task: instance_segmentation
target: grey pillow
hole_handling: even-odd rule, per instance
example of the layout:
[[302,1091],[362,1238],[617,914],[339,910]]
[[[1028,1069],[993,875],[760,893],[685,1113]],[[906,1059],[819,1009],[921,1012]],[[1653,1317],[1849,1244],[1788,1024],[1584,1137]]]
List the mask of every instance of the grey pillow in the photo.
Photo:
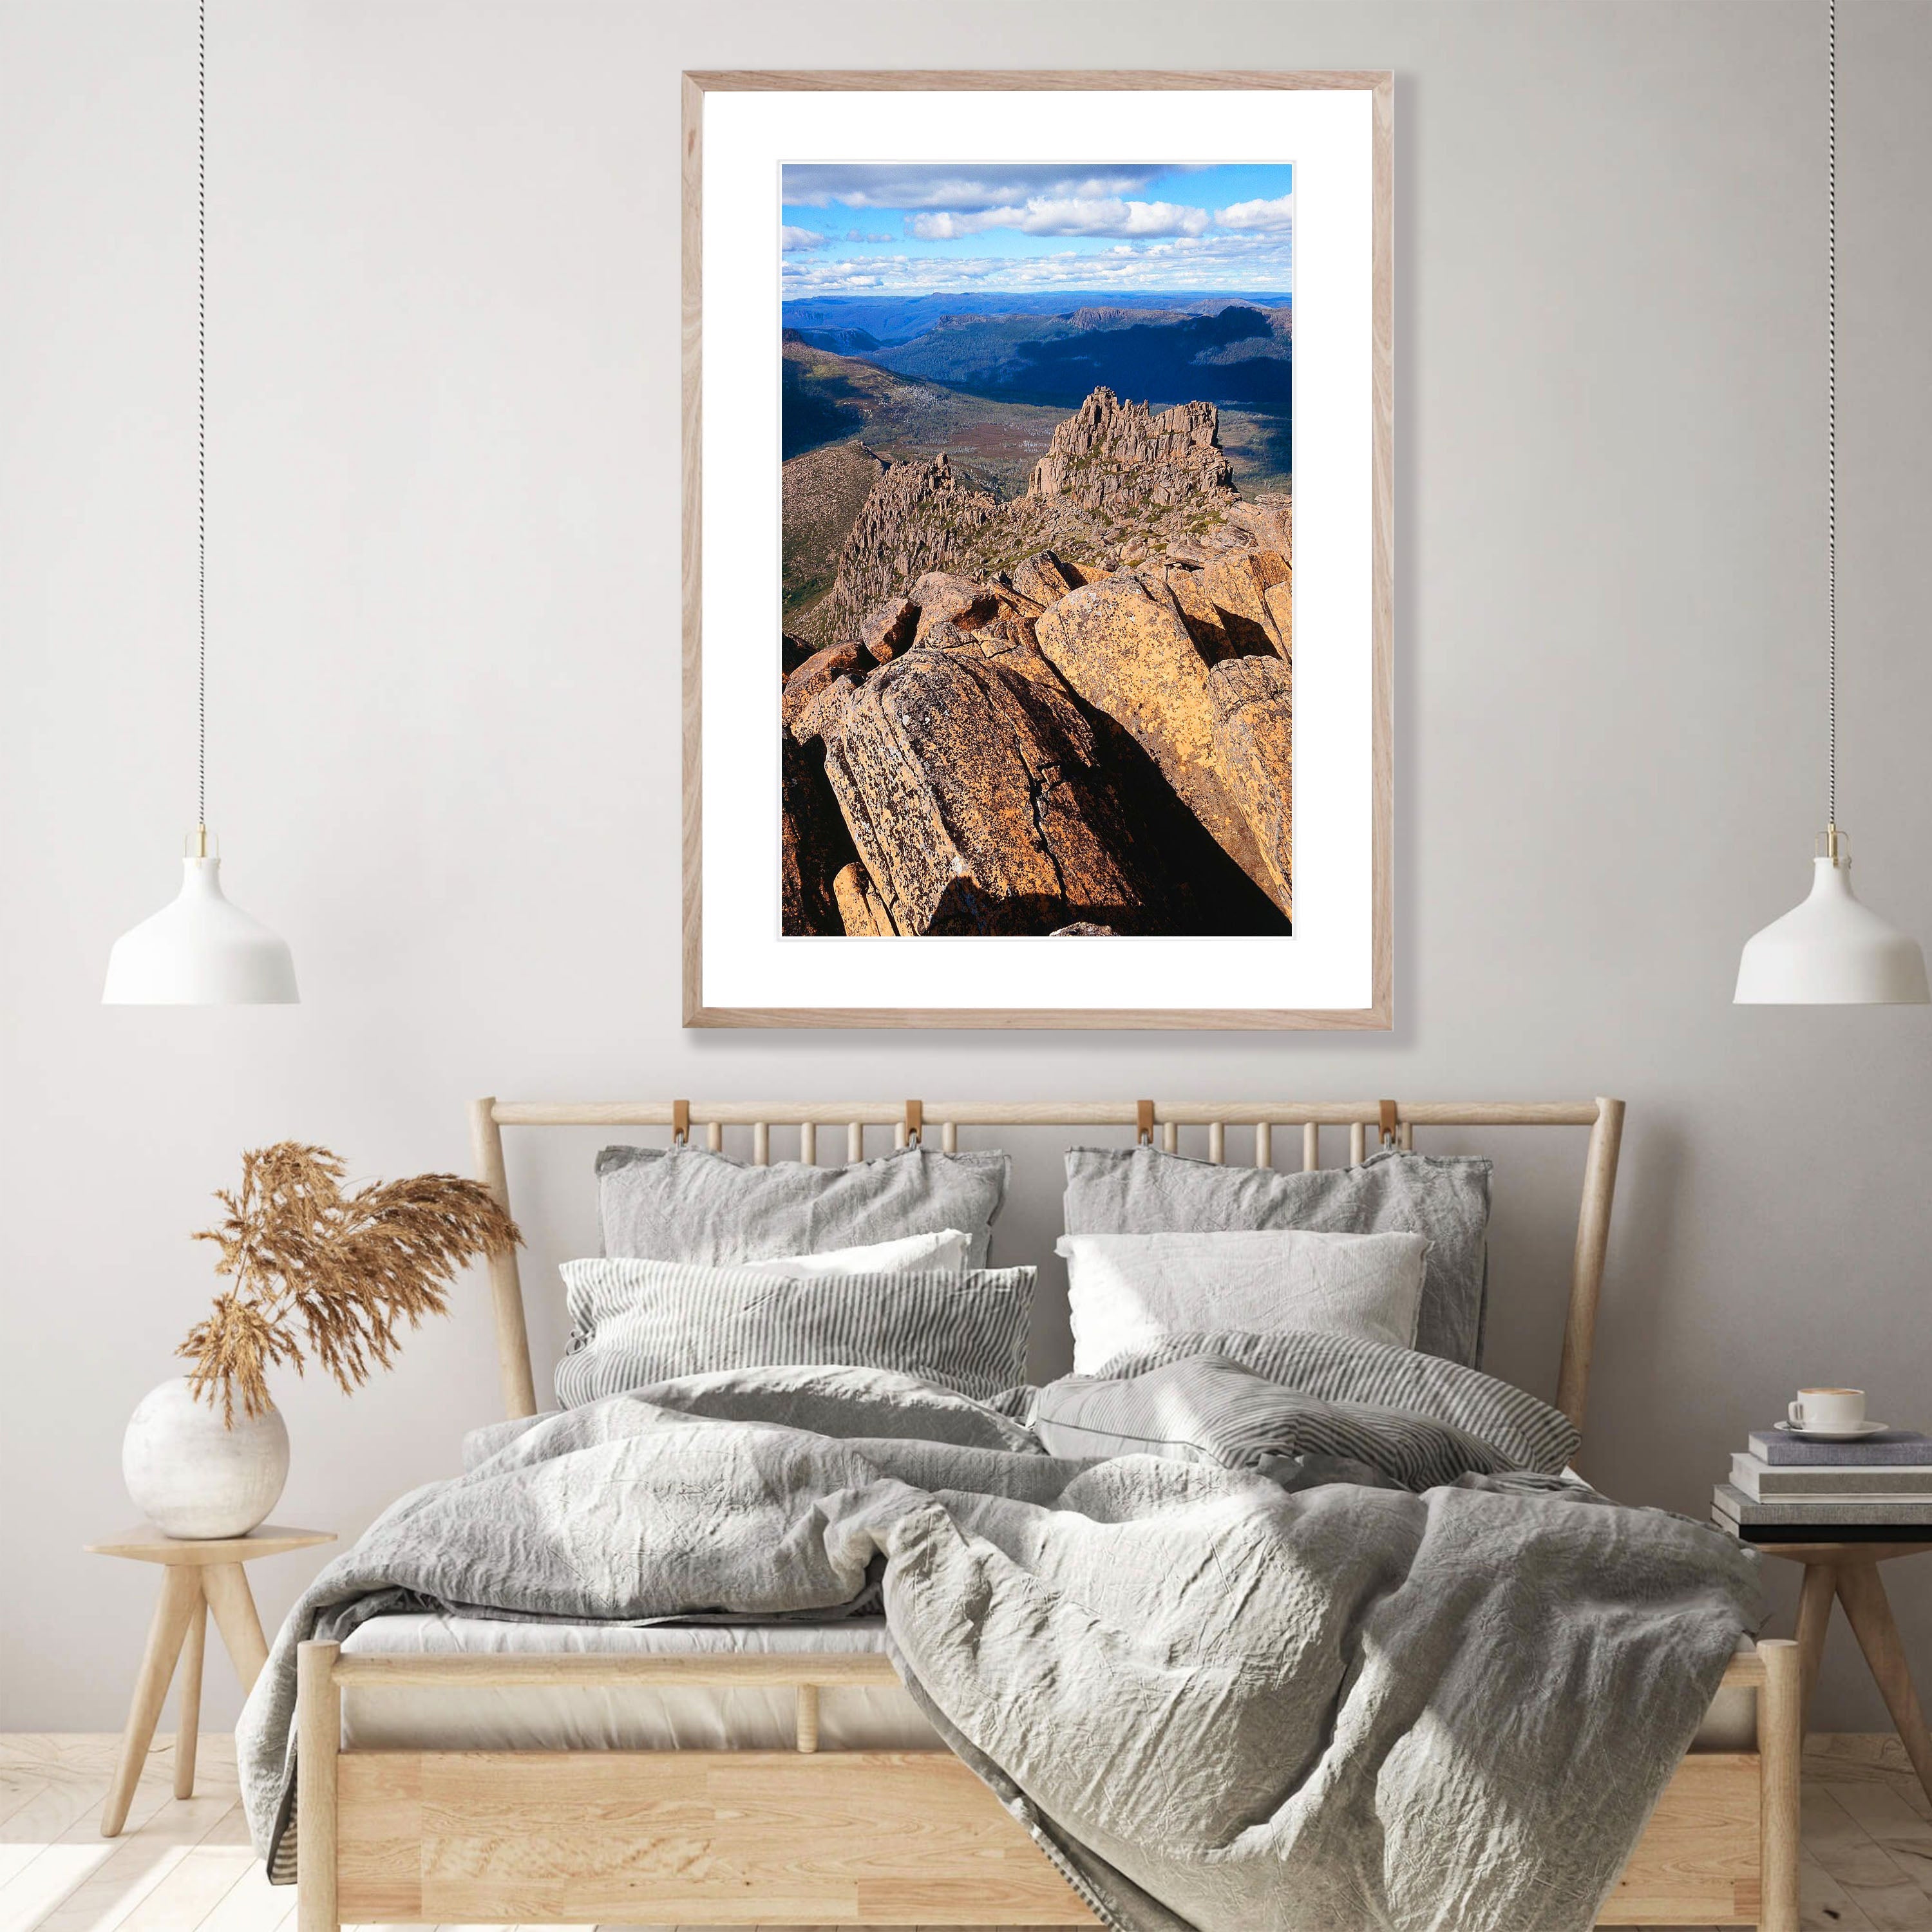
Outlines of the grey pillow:
[[808,1278],[776,1277],[766,1272],[667,1261],[605,1257],[563,1264],[573,1336],[555,1376],[559,1403],[568,1408],[677,1378],[730,1370],[823,1364],[896,1370],[983,1400],[1018,1382],[1025,1358],[1035,1273],[1032,1268],[957,1272],[867,1273]]
[[719,1372],[688,1378],[650,1391],[657,1405],[700,1417],[758,1424],[782,1418],[784,1426],[838,1438],[878,1438],[948,1444],[1039,1456],[1040,1444],[1023,1422],[974,1398],[904,1373],[822,1364]]
[[706,1150],[678,1144],[667,1149],[615,1146],[602,1150],[596,1162],[603,1251],[606,1255],[719,1264],[810,1253],[956,1228],[970,1236],[968,1266],[984,1268],[988,1257],[991,1226],[1004,1204],[1011,1163],[1000,1151],[947,1154],[916,1145],[852,1166],[822,1168],[794,1162],[752,1166]]
[[1289,1174],[1196,1160],[1143,1146],[1130,1150],[1074,1148],[1067,1154],[1064,1226],[1068,1235],[1296,1228],[1336,1233],[1414,1232],[1430,1240],[1415,1346],[1418,1350],[1470,1366],[1480,1361],[1486,1280],[1486,1235],[1492,1162],[1480,1157],[1434,1157],[1389,1150],[1372,1156],[1360,1166]]
[[[1298,1448],[1354,1458],[1400,1475],[1388,1456],[1407,1453],[1414,1424],[1422,1418],[1486,1446],[1497,1460],[1487,1466],[1556,1474],[1574,1454],[1580,1437],[1566,1416],[1538,1398],[1469,1366],[1352,1336],[1293,1331],[1270,1334],[1223,1331],[1177,1335],[1121,1353],[1093,1378],[1067,1378],[1038,1392],[1035,1425],[1051,1454],[1074,1453],[1038,1429],[1037,1413],[1052,1406],[1062,1420],[1095,1420],[1095,1406],[1120,1412],[1116,1402],[1094,1392],[1132,1386],[1124,1381],[1198,1357],[1232,1364],[1328,1409],[1324,1426],[1346,1433],[1304,1435]],[[1309,1428],[1313,1411],[1304,1409],[1298,1428]],[[1379,1450],[1369,1444],[1371,1435],[1383,1439]],[[1196,1397],[1197,1412],[1212,1407]]]
[[1252,1470],[1294,1490],[1334,1480],[1424,1490],[1471,1473],[1500,1473],[1517,1467],[1502,1450],[1433,1416],[1310,1395],[1271,1381],[1224,1354],[1204,1352],[1113,1378],[1069,1377],[1038,1390],[1030,1419],[1036,1438],[1049,1455],[1066,1459],[1144,1454]]

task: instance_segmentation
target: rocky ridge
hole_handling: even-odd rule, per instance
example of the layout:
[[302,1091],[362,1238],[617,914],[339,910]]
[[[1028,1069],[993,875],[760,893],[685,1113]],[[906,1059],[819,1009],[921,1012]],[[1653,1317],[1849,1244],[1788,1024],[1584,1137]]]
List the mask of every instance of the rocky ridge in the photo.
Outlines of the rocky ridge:
[[[829,644],[784,640],[783,931],[865,936],[1286,933],[1292,921],[1292,578],[1286,500],[1242,503],[1228,487],[1210,405],[1190,404],[1156,416],[1098,390],[1056,436],[1036,494],[1007,505],[964,485],[945,460],[892,465],[876,482],[842,554]],[[1154,544],[1154,530],[1212,513],[1213,541]],[[1118,505],[1142,518],[1131,560],[1108,521]],[[1076,542],[1013,549],[1044,530],[1073,532]]]
[[1144,403],[1124,404],[1104,386],[1091,392],[1076,413],[1055,430],[1047,454],[1034,468],[1027,494],[1034,500],[1065,499],[1083,509],[1096,512],[1149,503],[1167,506],[1198,503],[1225,508],[1235,500],[1232,466],[1218,444],[1218,412],[1211,403],[1180,404],[1155,417]]
[[931,461],[890,464],[874,482],[844,542],[833,586],[824,605],[818,634],[826,640],[854,635],[863,614],[890,592],[902,587],[928,569],[943,568],[978,555],[990,531],[998,524],[1002,506],[993,496],[963,482],[943,452]]
[[1258,547],[1288,551],[1288,499],[1274,494],[1244,501],[1235,494],[1214,405],[1193,401],[1154,416],[1144,404],[1124,404],[1100,388],[1055,430],[1048,454],[1035,466],[1026,495],[1004,502],[964,479],[944,452],[932,460],[888,464],[876,479],[844,543],[831,590],[812,610],[791,620],[796,631],[820,644],[853,636],[866,612],[928,569],[992,578],[1046,550],[1110,570],[1150,560],[1202,565],[1220,554]]

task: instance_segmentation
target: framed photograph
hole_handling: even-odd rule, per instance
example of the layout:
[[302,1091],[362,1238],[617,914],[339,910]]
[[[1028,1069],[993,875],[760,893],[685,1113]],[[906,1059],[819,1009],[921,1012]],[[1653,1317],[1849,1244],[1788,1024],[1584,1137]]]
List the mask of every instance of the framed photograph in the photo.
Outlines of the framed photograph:
[[684,111],[684,1022],[700,1027],[1388,1028],[1392,1022],[1392,77],[1384,74],[740,73],[686,74]]

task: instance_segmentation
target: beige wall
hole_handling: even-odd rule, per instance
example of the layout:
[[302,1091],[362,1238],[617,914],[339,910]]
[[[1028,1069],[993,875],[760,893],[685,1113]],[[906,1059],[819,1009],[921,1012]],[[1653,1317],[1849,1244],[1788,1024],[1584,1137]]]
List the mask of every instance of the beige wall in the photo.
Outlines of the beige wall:
[[[110,940],[172,891],[174,842],[193,818],[193,80],[191,1],[0,5],[0,721],[4,721],[4,1584],[3,1727],[110,1727],[123,1712],[153,1578],[78,1552],[131,1514],[118,1479],[121,1426],[209,1292],[208,1250],[187,1243],[242,1147],[292,1135],[328,1142],[370,1174],[464,1164],[468,1097],[696,1094],[1626,1096],[1631,1114],[1586,1463],[1617,1496],[1700,1514],[1731,1448],[1803,1378],[1865,1383],[1882,1417],[1932,1420],[1927,1171],[1932,1012],[1734,1010],[1727,995],[1742,939],[1798,895],[1822,806],[1822,6],[1810,4],[444,4],[212,0],[210,805],[236,896],[294,942],[307,1004],[291,1011],[104,1011],[97,992]],[[1388,66],[1398,71],[1398,1027],[1388,1037],[687,1035],[677,1026],[676,75],[687,65]],[[1872,900],[1932,938],[1924,566],[1931,448],[1930,8],[1868,0],[1844,22],[1843,813]],[[462,1428],[494,1412],[482,1284],[352,1402],[313,1379],[283,1388],[296,1455],[282,1519],[355,1532],[400,1488],[449,1471]],[[1492,1362],[1548,1388],[1579,1142],[1559,1151],[1502,1144]],[[514,1157],[537,1280],[590,1239],[589,1140]],[[1044,1142],[1002,1234],[1010,1258],[1046,1256],[1058,1207]],[[1827,1727],[1876,1727],[1882,1715],[1840,1633],[1823,1680]],[[1932,1562],[1894,1572],[1909,1641],[1932,1676]],[[272,1620],[316,1564],[295,1556],[256,1573]],[[211,1719],[229,1721],[236,1699],[211,1669]]]

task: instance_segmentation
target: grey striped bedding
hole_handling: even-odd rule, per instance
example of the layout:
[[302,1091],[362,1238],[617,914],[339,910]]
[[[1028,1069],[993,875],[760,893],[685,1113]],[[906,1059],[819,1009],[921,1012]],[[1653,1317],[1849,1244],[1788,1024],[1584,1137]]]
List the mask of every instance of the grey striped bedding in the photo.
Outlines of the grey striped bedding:
[[1068,1377],[1037,1391],[1022,1412],[1050,1454],[1102,1456],[1136,1451],[1174,1454],[1286,1477],[1298,1458],[1306,1466],[1301,1480],[1361,1479],[1349,1464],[1412,1490],[1453,1480],[1466,1472],[1559,1473],[1580,1440],[1568,1418],[1536,1397],[1479,1371],[1419,1352],[1348,1336],[1296,1331],[1270,1334],[1242,1331],[1176,1335],[1116,1356],[1096,1377]]
[[676,1262],[606,1258],[569,1262],[562,1267],[573,1336],[555,1376],[558,1402],[566,1408],[680,1377],[727,1370],[824,1364],[902,1371],[982,1400],[1019,1382],[1025,1360],[1035,1271],[1032,1268],[950,1272],[871,1272],[814,1279],[776,1278],[766,1271]]
[[[759,1623],[884,1606],[896,1669],[940,1735],[1018,1819],[1115,1932],[1328,1932],[1362,1926],[1483,1932],[1587,1932],[1758,1610],[1756,1555],[1705,1526],[1578,1494],[1525,1493],[1552,1478],[1475,1474],[1419,1492],[1330,1481],[1287,1493],[1250,1474],[1145,1454],[1078,1461],[894,1432],[919,1426],[914,1392],[788,1371],[744,1376],[723,1399],[734,1418],[696,1423],[672,1390],[620,1396],[538,1421],[460,1478],[415,1490],[322,1572],[290,1616],[237,1726],[237,1767],[257,1849],[279,1862],[292,1838],[298,1648],[402,1607],[574,1624],[726,1616]],[[1328,1336],[1310,1376],[1348,1380]],[[1294,1338],[1237,1337],[1280,1352]],[[1387,1381],[1363,1356],[1349,1373]]]

